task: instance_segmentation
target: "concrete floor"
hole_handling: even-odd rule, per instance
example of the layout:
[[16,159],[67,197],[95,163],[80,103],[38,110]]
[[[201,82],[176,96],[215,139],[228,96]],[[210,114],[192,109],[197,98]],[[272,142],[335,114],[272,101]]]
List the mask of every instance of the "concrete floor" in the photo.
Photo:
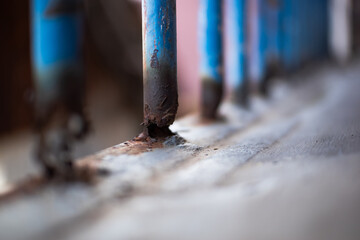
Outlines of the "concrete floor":
[[121,144],[96,155],[83,159],[80,163],[92,163],[111,172],[110,176],[102,178],[96,185],[70,184],[50,184],[29,194],[22,195],[0,203],[0,239],[188,239],[242,239],[341,240],[360,239],[360,76],[360,61],[342,69],[329,65],[295,76],[289,84],[279,84],[274,87],[273,96],[268,100],[254,98],[251,110],[246,111],[226,103],[221,108],[225,121],[209,124],[200,124],[195,116],[189,116],[176,122],[172,129],[188,141],[177,146],[170,138],[161,149],[148,149],[145,153],[134,155],[124,154],[132,145]]

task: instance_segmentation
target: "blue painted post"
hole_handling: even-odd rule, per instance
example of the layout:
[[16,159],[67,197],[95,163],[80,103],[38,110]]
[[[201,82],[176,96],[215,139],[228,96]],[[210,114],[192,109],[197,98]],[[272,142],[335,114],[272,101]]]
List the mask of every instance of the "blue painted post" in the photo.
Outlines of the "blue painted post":
[[212,119],[216,118],[217,110],[222,98],[223,92],[223,52],[222,23],[222,0],[200,0],[199,27],[200,66],[200,72],[202,84],[201,111],[202,117]]
[[307,60],[313,60],[316,52],[317,50],[315,38],[318,30],[316,27],[315,23],[316,19],[316,12],[314,8],[313,2],[311,0],[307,0],[306,19],[306,23],[305,28],[308,34],[307,41],[307,49],[308,47],[307,54]]
[[280,22],[280,9],[282,4],[282,0],[266,0],[265,18],[266,30],[267,47],[266,54],[266,61],[268,65],[279,65],[280,59]]
[[226,66],[227,80],[229,83],[231,90],[231,97],[235,103],[245,106],[249,105],[248,104],[248,81],[246,71],[246,57],[247,53],[246,44],[246,16],[247,0],[227,0],[226,5],[226,29],[227,41]]
[[293,6],[292,4],[293,10],[293,14],[292,18],[293,18],[293,27],[292,46],[293,50],[292,63],[294,70],[298,69],[300,65],[301,45],[301,22],[300,9],[301,1],[295,0],[293,0]]
[[298,46],[296,39],[298,38],[297,34],[298,30],[297,18],[296,13],[296,0],[283,0],[283,3],[281,13],[282,35],[282,57],[283,61],[282,62],[286,72],[290,72],[296,69],[297,65],[296,61],[297,57],[296,57]]
[[249,59],[249,75],[252,86],[253,89],[257,91],[262,89],[265,82],[265,77],[266,65],[265,61],[266,57],[266,42],[265,25],[264,6],[265,0],[254,0],[249,2],[249,49],[248,57]]
[[176,0],[142,0],[143,53],[143,63],[144,103],[144,114],[145,136],[154,137],[159,137],[171,135],[171,131],[167,128],[174,122],[178,107],[177,76],[177,57],[176,24]]
[[298,9],[299,33],[298,32],[299,40],[299,56],[298,54],[299,62],[299,66],[302,66],[306,61],[306,41],[308,34],[308,29],[305,29],[304,24],[305,26],[305,19],[304,15],[305,13],[304,8],[307,0],[303,0],[301,1],[297,1],[298,5],[297,9]]
[[264,16],[260,18],[263,19],[264,31],[264,36],[261,36],[266,40],[265,47],[266,47],[265,54],[265,75],[262,83],[260,86],[260,92],[264,95],[268,95],[270,80],[274,77],[280,73],[280,65],[281,67],[280,58],[280,22],[280,11],[282,3],[282,0],[264,0],[261,13]]
[[[35,79],[37,89],[43,94],[49,95],[53,91],[58,91],[57,86],[61,85],[64,80],[63,74],[66,73],[72,74],[81,79],[83,73],[82,50],[82,15],[77,11],[78,1],[62,0],[33,0],[32,9],[32,60]],[[46,97],[43,95],[40,97]]]
[[[36,92],[36,127],[39,134],[38,153],[37,160],[42,164],[45,169],[47,174],[53,174],[66,164],[69,164],[64,161],[71,161],[68,156],[69,142],[72,140],[67,137],[78,138],[82,136],[86,133],[88,128],[83,111],[84,99],[84,76],[82,56],[82,32],[83,26],[82,15],[80,9],[80,2],[76,0],[33,0],[31,9],[32,23],[32,63]],[[55,106],[62,106],[66,113],[63,125],[64,131],[59,152],[52,153],[59,162],[53,163],[49,154],[53,148],[49,146],[46,140],[46,130],[56,110]],[[70,118],[75,116],[80,122],[80,127],[72,131],[66,128]]]
[[304,58],[305,61],[308,61],[312,59],[312,40],[314,32],[313,33],[312,24],[313,26],[312,21],[313,15],[311,11],[311,3],[309,0],[305,0],[307,1],[304,1],[304,7],[303,11],[304,23],[303,22],[304,33],[306,34],[306,38],[304,40],[305,43]]
[[286,61],[285,57],[286,57],[285,51],[287,44],[288,38],[286,34],[287,30],[286,19],[286,10],[285,6],[286,6],[288,0],[281,0],[281,4],[279,7],[279,57],[281,65],[282,71],[285,72],[287,71],[286,66]]
[[329,56],[329,27],[330,23],[329,19],[329,15],[330,1],[328,0],[322,0],[322,7],[321,5],[322,12],[321,17],[322,15],[322,22],[321,20],[322,26],[322,38],[321,36],[322,41],[321,56],[323,58],[325,58]]

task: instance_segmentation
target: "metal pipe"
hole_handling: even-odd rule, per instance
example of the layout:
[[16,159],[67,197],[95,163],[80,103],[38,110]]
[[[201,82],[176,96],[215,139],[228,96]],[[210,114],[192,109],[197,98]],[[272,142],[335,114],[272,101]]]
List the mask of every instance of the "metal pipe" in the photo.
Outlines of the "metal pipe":
[[177,76],[177,57],[176,24],[176,0],[142,0],[143,53],[143,67],[144,99],[144,117],[145,135],[152,137],[157,137],[160,135],[167,135],[171,133],[168,127],[174,122],[178,107]]
[[307,0],[304,3],[303,16],[304,18],[303,23],[304,33],[306,36],[304,40],[305,47],[304,48],[304,60],[307,61],[311,60],[313,58],[312,53],[313,52],[312,48],[313,48],[312,44],[314,33],[314,29],[312,24],[314,16],[312,12],[312,8],[311,1]]
[[296,67],[295,54],[296,56],[296,47],[295,40],[297,36],[296,35],[297,30],[298,30],[295,19],[295,1],[291,0],[283,0],[283,3],[281,13],[281,23],[283,27],[282,32],[282,53],[283,65],[286,71],[289,72],[293,71]]
[[250,82],[252,90],[258,91],[264,81],[265,73],[265,66],[266,44],[266,40],[264,20],[263,11],[264,0],[254,0],[249,2],[249,14],[248,18],[249,24],[249,45],[248,52],[249,63],[248,67]]
[[264,75],[262,80],[260,84],[260,93],[266,96],[269,94],[269,89],[270,81],[276,76],[280,73],[281,64],[280,59],[280,11],[282,3],[282,0],[262,0],[260,8],[260,20],[263,25],[264,31],[263,29],[262,34],[260,37],[264,38],[263,43],[265,46],[265,55],[263,60],[265,64],[264,71]]
[[[33,0],[31,12],[32,20],[32,65],[36,91],[36,101],[35,105],[36,117],[36,129],[39,136],[37,149],[37,159],[43,166],[47,174],[54,174],[65,169],[71,160],[69,152],[71,141],[85,135],[88,129],[88,125],[84,113],[84,74],[82,56],[82,32],[83,26],[82,15],[80,9],[80,1],[74,0]],[[59,105],[65,111],[65,115],[56,122],[62,126],[58,126],[61,130],[59,140],[56,146],[50,146],[50,142],[47,139],[48,128],[52,121],[53,115],[60,112],[57,112]],[[69,125],[74,118],[77,124],[75,129],[70,129]],[[51,160],[55,157],[56,161]]]
[[265,14],[265,18],[267,41],[267,58],[270,58],[270,61],[279,61],[281,44],[280,41],[280,14],[282,3],[283,0],[267,0],[265,4],[266,8]]
[[246,71],[247,52],[246,49],[246,12],[247,0],[226,0],[226,12],[225,16],[226,20],[226,38],[227,42],[226,59],[226,77],[231,89],[231,97],[235,103],[239,104],[243,106],[248,106],[248,81]]
[[216,118],[217,110],[222,98],[223,92],[223,52],[222,21],[222,0],[200,0],[199,19],[199,37],[200,59],[200,73],[202,85],[201,108],[201,113],[202,117],[212,119]]
[[323,59],[329,56],[329,32],[329,28],[330,22],[329,15],[330,1],[328,0],[322,0],[321,3],[321,12],[322,10],[321,19],[321,40],[320,55],[322,59]]

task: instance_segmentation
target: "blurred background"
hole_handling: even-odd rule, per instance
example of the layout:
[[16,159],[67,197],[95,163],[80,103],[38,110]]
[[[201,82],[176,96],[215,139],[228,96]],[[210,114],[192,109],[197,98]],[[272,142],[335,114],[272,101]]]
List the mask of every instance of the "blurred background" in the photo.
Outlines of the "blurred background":
[[[132,0],[87,0],[84,5],[84,9],[86,17],[84,51],[86,78],[86,108],[92,124],[92,132],[86,140],[78,144],[74,153],[76,158],[90,154],[132,138],[141,132],[142,112],[142,73],[141,10],[140,1]],[[18,0],[16,1],[3,1],[0,8],[0,50],[0,187],[9,183],[18,181],[28,175],[39,171],[32,160],[34,111],[33,113],[34,88],[31,66],[31,17],[30,12],[31,0]],[[200,90],[200,82],[198,78],[199,55],[198,48],[198,35],[197,28],[199,0],[177,0],[178,77],[180,104],[178,117],[197,110]],[[326,39],[327,45],[323,45],[325,53],[317,60],[332,56],[343,65],[358,53],[360,44],[360,1],[356,0],[351,1],[333,0],[328,2],[327,9],[323,10],[327,17],[328,22],[322,25]],[[280,24],[280,29],[287,29],[299,33],[297,29],[286,20]],[[295,35],[295,40],[300,36]]]

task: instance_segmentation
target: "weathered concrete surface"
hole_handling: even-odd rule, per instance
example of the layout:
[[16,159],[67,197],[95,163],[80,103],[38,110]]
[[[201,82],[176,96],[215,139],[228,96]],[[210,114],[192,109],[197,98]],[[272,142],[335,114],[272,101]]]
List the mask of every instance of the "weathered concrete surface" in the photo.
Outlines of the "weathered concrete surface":
[[109,170],[113,174],[101,180],[96,186],[87,186],[80,184],[54,185],[46,187],[32,194],[0,204],[0,239],[205,239],[360,239],[360,233],[360,123],[360,63],[356,63],[344,70],[329,66],[296,77],[293,84],[276,88],[274,97],[266,102],[260,99],[254,99],[253,111],[240,110],[226,103],[222,108],[225,121],[214,123],[200,123],[194,116],[178,121],[173,128],[189,142],[175,147],[170,140],[163,149],[147,149],[146,153],[135,155],[120,154],[129,146],[122,144],[83,161],[92,161],[97,165]]

